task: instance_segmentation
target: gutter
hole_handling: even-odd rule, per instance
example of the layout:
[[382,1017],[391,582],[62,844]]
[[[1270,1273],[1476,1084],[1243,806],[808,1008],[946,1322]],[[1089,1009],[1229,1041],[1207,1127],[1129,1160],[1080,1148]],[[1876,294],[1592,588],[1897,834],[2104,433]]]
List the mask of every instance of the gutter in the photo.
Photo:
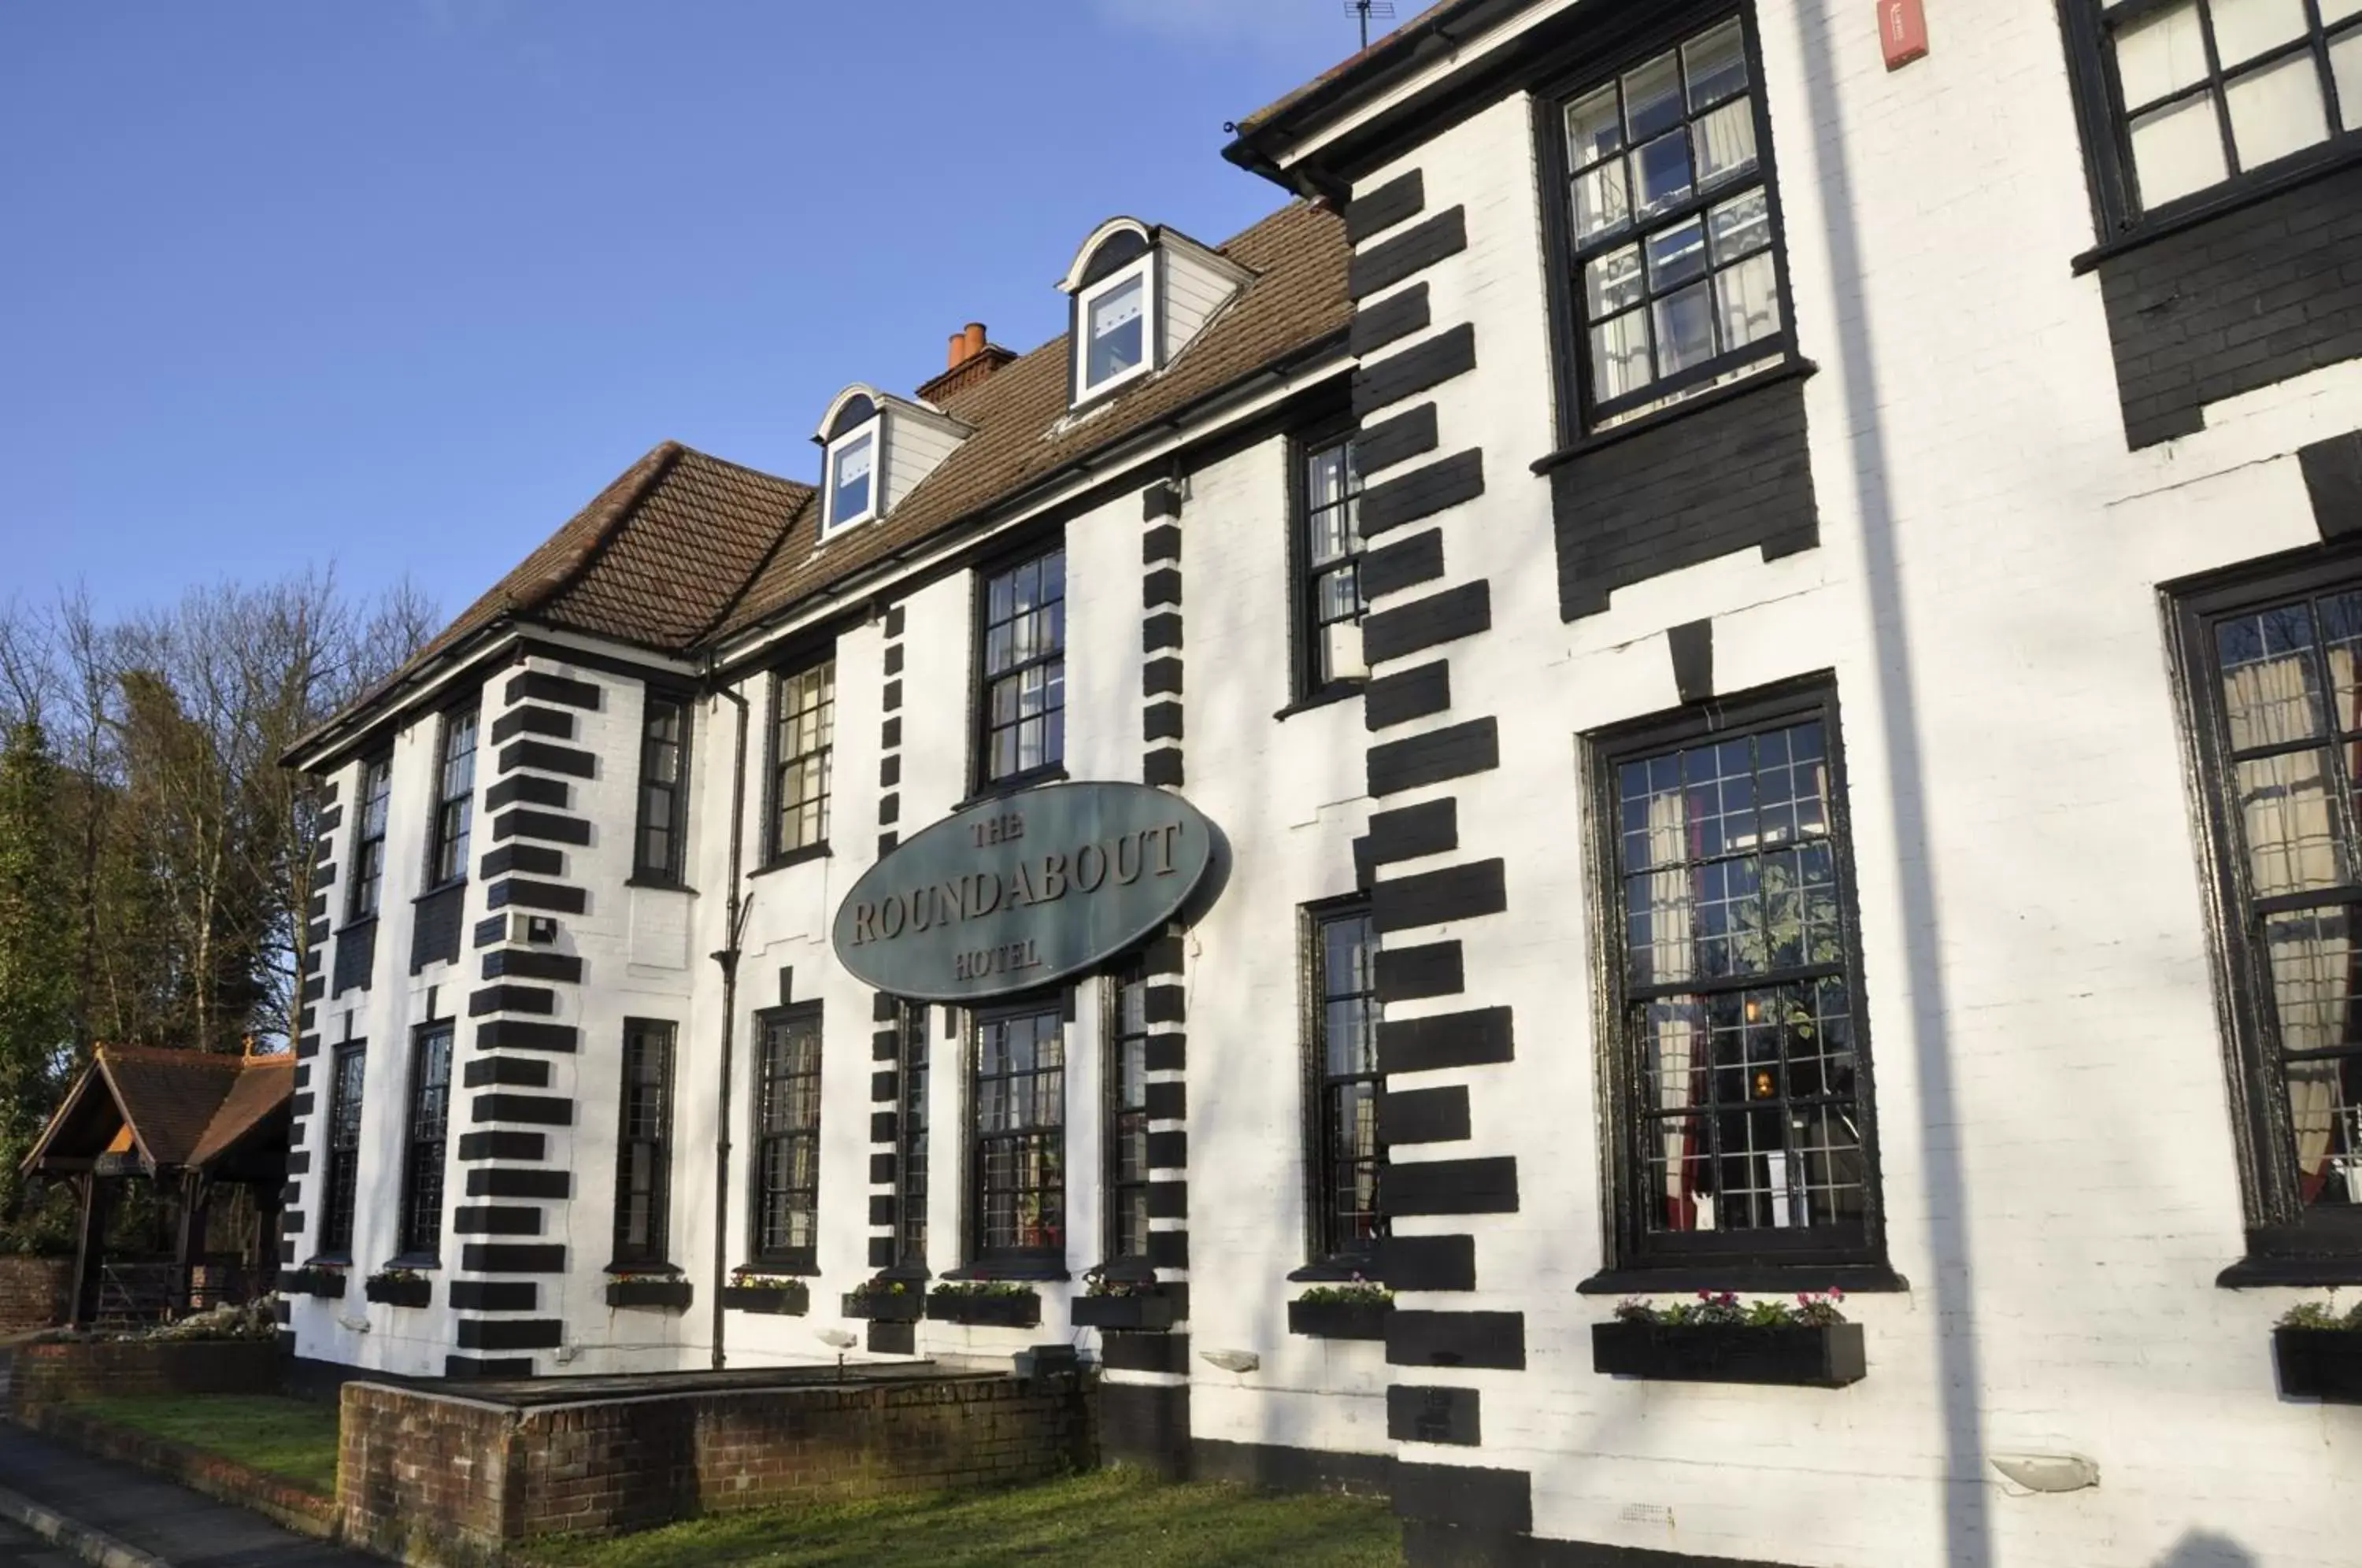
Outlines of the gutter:
[[1225,160],[1298,194],[1344,196],[1309,171],[1291,175],[1267,149],[1271,143],[1297,141],[1324,122],[1341,116],[1386,91],[1424,66],[1432,56],[1450,50],[1493,21],[1480,15],[1489,9],[1507,14],[1521,9],[1532,0],[1459,0],[1436,6],[1344,63],[1259,121],[1225,125],[1235,138],[1221,152]]

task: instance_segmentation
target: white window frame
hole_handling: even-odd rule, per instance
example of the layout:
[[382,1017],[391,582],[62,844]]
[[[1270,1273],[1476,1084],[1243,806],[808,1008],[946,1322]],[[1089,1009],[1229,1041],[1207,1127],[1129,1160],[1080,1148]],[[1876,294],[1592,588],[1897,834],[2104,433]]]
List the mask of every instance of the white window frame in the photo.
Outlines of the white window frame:
[[[823,542],[843,531],[873,520],[881,514],[885,471],[884,411],[880,411],[875,417],[828,445],[823,477],[823,516],[820,537]],[[841,518],[834,515],[837,492],[837,473],[839,462],[866,437],[871,442],[872,465],[867,506],[855,515]]]
[[[1154,248],[1077,293],[1075,328],[1075,374],[1077,403],[1090,401],[1116,388],[1152,373],[1158,367],[1161,324],[1155,266],[1157,255]],[[1094,303],[1138,280],[1142,291],[1142,353],[1139,363],[1094,382],[1087,378],[1091,347],[1090,322]]]

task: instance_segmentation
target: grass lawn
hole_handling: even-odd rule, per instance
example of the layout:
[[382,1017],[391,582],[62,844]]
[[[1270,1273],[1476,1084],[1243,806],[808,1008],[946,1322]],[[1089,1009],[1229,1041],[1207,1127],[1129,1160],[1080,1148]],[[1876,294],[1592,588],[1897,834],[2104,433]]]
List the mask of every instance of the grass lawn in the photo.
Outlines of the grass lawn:
[[179,1395],[89,1399],[72,1408],[113,1424],[178,1441],[224,1456],[330,1496],[335,1494],[339,1428],[338,1406],[269,1396],[194,1396]]
[[1399,1529],[1384,1503],[1329,1496],[1279,1496],[1214,1485],[1167,1485],[1133,1471],[1115,1468],[1009,1491],[900,1497],[812,1508],[768,1509],[709,1518],[613,1540],[535,1541],[526,1553],[536,1562],[570,1568],[670,1568],[675,1565],[764,1564],[785,1568],[1391,1568],[1401,1563]]

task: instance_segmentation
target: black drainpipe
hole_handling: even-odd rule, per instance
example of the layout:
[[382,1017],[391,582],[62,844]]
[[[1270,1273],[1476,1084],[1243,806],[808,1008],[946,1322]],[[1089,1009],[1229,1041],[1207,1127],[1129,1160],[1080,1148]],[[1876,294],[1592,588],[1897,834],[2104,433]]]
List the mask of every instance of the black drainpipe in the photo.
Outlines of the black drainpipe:
[[[716,693],[736,706],[737,715],[730,829],[730,854],[725,946],[712,955],[723,973],[723,1009],[718,1099],[712,1312],[712,1365],[717,1371],[725,1369],[725,1316],[723,1289],[727,1278],[732,1102],[736,985],[745,909],[742,871],[745,784],[750,708],[746,699],[734,689],[716,685]],[[713,668],[709,656],[709,679]]]

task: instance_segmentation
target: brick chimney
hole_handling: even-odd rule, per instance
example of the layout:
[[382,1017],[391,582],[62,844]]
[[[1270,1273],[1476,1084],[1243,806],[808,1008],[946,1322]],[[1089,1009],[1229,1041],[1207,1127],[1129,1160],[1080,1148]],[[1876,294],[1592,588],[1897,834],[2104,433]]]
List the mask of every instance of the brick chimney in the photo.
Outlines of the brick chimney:
[[917,395],[929,403],[940,403],[943,398],[979,382],[1017,357],[1013,352],[988,342],[984,323],[971,323],[949,338],[946,370],[920,387]]

